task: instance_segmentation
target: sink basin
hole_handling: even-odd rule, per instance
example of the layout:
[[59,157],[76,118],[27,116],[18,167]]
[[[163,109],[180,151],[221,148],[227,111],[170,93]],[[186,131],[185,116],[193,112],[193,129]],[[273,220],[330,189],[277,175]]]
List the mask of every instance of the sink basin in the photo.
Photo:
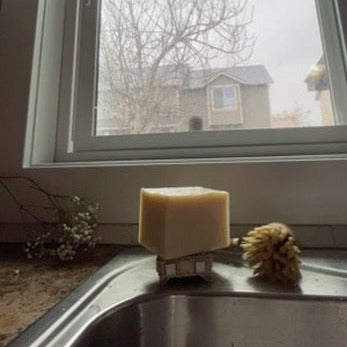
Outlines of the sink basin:
[[334,302],[305,301],[256,298],[219,296],[200,296],[173,295],[129,305],[120,309],[115,309],[105,314],[87,328],[73,346],[100,346],[142,347],[217,346],[255,346],[259,347],[298,346],[347,346],[347,305]]
[[15,340],[9,346],[77,346],[156,347],[252,347],[304,346],[325,347],[347,347],[347,272],[341,260],[347,253],[337,253],[326,262],[318,253],[304,257],[303,278],[299,286],[287,287],[259,281],[250,277],[252,272],[243,266],[238,254],[224,251],[214,253],[213,281],[209,284],[199,280],[188,279],[172,282],[163,288],[158,285],[158,277],[155,270],[155,258],[140,249],[130,249],[114,259],[77,290],[53,309]]

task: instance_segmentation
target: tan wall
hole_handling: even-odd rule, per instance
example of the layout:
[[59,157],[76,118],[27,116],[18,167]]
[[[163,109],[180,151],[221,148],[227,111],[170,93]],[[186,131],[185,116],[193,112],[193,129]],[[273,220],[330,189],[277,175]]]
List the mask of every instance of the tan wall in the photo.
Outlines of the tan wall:
[[203,129],[206,129],[208,127],[207,118],[207,100],[206,89],[200,89],[196,90],[191,90],[185,91],[181,93],[179,102],[180,104],[180,112],[182,123],[180,129],[182,131],[187,131],[189,128],[189,119],[192,117],[201,117],[203,121]]
[[322,124],[324,126],[328,126],[335,125],[334,117],[333,112],[330,94],[329,90],[319,91],[317,97],[319,101],[320,105],[321,112]]
[[241,90],[243,110],[244,114],[244,128],[250,129],[255,128],[271,128],[271,109],[269,93],[269,86],[265,85],[260,85],[258,86],[242,86]]
[[178,113],[179,115],[178,104],[178,99],[179,97],[177,88],[173,87],[171,88],[161,88],[161,93],[157,96],[158,104],[160,104],[160,108],[158,109],[159,117],[159,123],[160,121],[160,117],[166,118],[168,116],[166,115],[171,115],[177,119]]

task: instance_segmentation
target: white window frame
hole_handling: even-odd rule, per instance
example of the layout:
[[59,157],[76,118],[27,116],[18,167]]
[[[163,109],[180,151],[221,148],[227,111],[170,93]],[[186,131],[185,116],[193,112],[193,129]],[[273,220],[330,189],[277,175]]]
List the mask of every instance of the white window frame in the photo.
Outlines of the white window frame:
[[[224,113],[228,111],[234,111],[238,109],[240,105],[239,100],[239,89],[237,85],[235,84],[228,84],[224,85],[214,85],[209,87],[211,93],[212,109],[215,112],[222,112]],[[224,100],[225,96],[225,92],[224,89],[226,88],[233,88],[234,90],[234,97],[235,101],[233,105],[231,106],[225,106]],[[219,108],[215,107],[215,103],[214,90],[217,89],[223,89],[223,106]]]
[[[45,48],[45,42],[50,39],[47,34],[47,18],[53,15],[47,10],[54,5],[46,0],[40,0],[37,26],[26,141],[26,154],[23,166],[31,166],[41,162],[111,161],[115,164],[162,163],[223,162],[245,160],[287,160],[307,158],[321,158],[344,157],[347,152],[347,125],[332,127],[326,127],[291,129],[268,129],[232,130],[234,136],[230,136],[230,131],[216,131],[184,133],[104,136],[93,136],[95,123],[93,109],[95,97],[96,72],[91,73],[91,67],[96,67],[95,54],[97,43],[96,33],[99,23],[100,0],[63,0],[55,3],[64,14],[60,19],[60,26],[65,32],[51,30],[57,37],[58,43],[61,43],[61,55],[55,54],[53,58],[59,63],[59,90],[49,92],[58,96],[56,111],[58,115],[51,115],[57,124],[53,157],[47,153],[36,159],[43,150],[39,135],[35,132],[43,116],[40,112],[40,101],[48,85],[42,83],[42,70],[50,53]],[[342,38],[341,31],[342,25],[347,26],[347,16],[341,16],[336,20],[340,0],[315,0],[323,38],[323,44],[331,82],[332,102],[336,119],[341,123],[347,123],[346,45]]]

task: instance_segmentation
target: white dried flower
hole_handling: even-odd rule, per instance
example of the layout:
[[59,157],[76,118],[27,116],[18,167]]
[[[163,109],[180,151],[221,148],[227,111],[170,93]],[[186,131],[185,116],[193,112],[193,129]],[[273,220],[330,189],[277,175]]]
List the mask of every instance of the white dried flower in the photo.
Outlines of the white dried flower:
[[[91,247],[94,247],[98,239],[93,236],[97,223],[96,219],[99,208],[99,203],[91,204],[84,199],[77,196],[73,196],[69,198],[73,205],[73,211],[65,210],[62,214],[58,208],[59,217],[61,221],[57,226],[56,231],[53,233],[47,232],[37,238],[34,243],[27,243],[25,250],[29,258],[38,257],[45,255],[57,256],[62,260],[72,260],[79,251],[86,250]],[[56,248],[50,248],[53,243],[57,243]],[[51,245],[47,248],[47,244]]]

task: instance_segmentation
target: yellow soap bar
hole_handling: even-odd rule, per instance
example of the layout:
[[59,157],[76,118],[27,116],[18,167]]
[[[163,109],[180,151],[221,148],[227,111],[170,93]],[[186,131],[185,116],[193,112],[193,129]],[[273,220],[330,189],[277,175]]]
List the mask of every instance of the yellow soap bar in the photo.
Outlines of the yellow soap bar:
[[199,187],[173,187],[171,188],[141,188],[140,200],[139,235],[139,243],[159,256],[163,259],[171,259],[202,252],[206,252],[222,248],[228,247],[230,243],[229,192],[221,191]]

